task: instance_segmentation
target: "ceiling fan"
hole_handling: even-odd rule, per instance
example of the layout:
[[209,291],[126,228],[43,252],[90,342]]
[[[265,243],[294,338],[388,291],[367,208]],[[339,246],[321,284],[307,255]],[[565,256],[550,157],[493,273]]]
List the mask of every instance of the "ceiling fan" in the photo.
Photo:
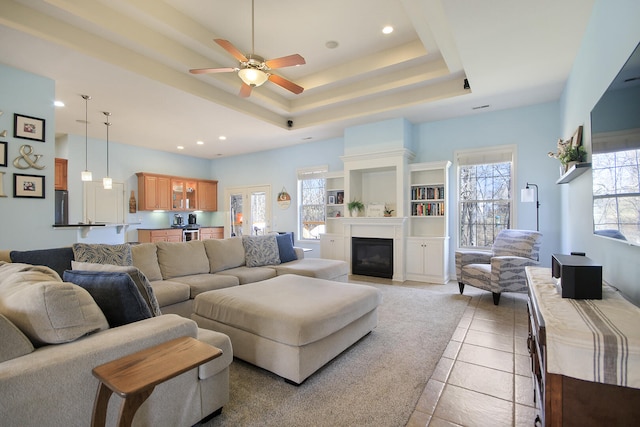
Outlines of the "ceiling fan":
[[239,61],[239,67],[192,69],[188,71],[193,74],[221,73],[228,72],[237,72],[242,81],[242,85],[240,91],[239,96],[244,97],[250,96],[252,88],[260,86],[268,80],[295,94],[299,94],[303,92],[304,88],[280,76],[270,73],[271,70],[286,67],[306,64],[304,58],[298,54],[291,55],[269,60],[265,60],[260,56],[254,54],[254,0],[252,0],[252,53],[247,55],[238,50],[229,40],[219,39],[213,40]]

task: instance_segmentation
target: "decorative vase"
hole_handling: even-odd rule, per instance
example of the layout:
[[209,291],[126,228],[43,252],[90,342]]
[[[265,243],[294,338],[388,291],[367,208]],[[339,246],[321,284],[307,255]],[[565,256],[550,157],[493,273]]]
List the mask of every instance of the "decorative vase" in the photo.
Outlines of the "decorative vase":
[[358,210],[356,209],[351,209],[350,212],[350,217],[357,217],[358,215]]
[[129,213],[136,213],[136,201],[135,197],[134,192],[135,191],[131,190],[131,195],[129,201]]

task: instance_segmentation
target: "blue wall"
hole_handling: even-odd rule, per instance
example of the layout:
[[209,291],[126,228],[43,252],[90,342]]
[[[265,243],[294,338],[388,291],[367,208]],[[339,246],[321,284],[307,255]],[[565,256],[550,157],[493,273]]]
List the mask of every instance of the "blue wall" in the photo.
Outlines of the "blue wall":
[[[578,125],[585,125],[585,142],[590,153],[590,112],[640,41],[640,3],[636,0],[597,0],[594,5],[592,15],[561,100],[561,125],[565,135],[571,134]],[[562,221],[562,231],[563,253],[568,253],[573,250],[585,251],[589,257],[602,264],[604,279],[621,290],[636,303],[640,305],[640,247],[632,247],[620,242],[593,235],[592,206],[592,175],[589,171],[562,188],[562,203],[559,217]]]

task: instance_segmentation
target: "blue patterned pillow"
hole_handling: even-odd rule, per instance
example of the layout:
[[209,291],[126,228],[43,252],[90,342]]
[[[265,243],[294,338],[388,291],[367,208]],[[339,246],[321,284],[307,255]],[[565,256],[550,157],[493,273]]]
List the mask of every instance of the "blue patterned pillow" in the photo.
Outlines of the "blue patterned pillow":
[[92,244],[76,243],[72,245],[75,261],[84,262],[104,264],[110,264],[124,266],[129,266],[133,265],[132,259],[131,248],[129,244],[117,244],[113,245],[105,244]]
[[267,265],[276,265],[281,263],[280,259],[277,241],[275,235],[267,235],[265,236],[243,236],[242,240],[245,251],[245,262],[247,267],[255,267]]
[[110,327],[115,327],[153,317],[150,309],[129,274],[122,272],[115,272],[68,270],[63,275],[63,281],[73,283],[87,290],[102,311],[108,322]]

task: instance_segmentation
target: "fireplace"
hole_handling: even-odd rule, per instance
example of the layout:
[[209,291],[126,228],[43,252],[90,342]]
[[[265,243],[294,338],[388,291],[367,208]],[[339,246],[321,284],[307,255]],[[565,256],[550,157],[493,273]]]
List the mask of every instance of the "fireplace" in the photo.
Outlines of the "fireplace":
[[393,239],[352,237],[351,253],[352,269],[352,274],[392,279],[394,273],[393,260]]

